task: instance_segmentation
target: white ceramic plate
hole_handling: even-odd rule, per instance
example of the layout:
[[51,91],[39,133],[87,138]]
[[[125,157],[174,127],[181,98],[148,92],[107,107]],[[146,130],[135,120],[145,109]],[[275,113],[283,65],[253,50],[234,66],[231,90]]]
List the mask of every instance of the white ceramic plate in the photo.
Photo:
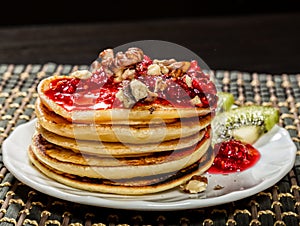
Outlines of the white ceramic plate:
[[[113,208],[143,210],[177,210],[198,208],[212,206],[226,203],[242,199],[251,196],[272,186],[285,176],[292,168],[294,164],[296,153],[296,147],[286,130],[278,126],[276,126],[269,132],[261,137],[254,145],[261,152],[261,157],[258,163],[253,167],[243,172],[225,175],[207,174],[208,182],[207,190],[203,193],[193,195],[180,192],[178,188],[170,191],[152,195],[134,196],[127,196],[89,192],[76,189],[63,185],[53,180],[42,174],[35,168],[31,165],[27,156],[27,148],[31,141],[31,136],[34,134],[35,120],[34,120],[17,127],[3,143],[3,160],[5,165],[12,174],[20,181],[45,194],[62,199],[83,204]],[[213,189],[218,185],[224,188],[219,190]]]

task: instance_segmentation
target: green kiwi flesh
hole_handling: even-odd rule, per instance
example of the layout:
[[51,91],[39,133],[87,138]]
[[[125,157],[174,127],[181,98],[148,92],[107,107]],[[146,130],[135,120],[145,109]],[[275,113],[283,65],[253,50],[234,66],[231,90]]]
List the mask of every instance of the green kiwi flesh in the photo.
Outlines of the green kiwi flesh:
[[239,107],[226,111],[220,113],[216,115],[212,123],[213,135],[213,144],[221,142],[225,140],[233,139],[240,140],[244,142],[252,144],[263,134],[267,132],[273,128],[273,126],[279,122],[279,110],[273,107],[265,106],[251,105],[253,106],[243,106]]

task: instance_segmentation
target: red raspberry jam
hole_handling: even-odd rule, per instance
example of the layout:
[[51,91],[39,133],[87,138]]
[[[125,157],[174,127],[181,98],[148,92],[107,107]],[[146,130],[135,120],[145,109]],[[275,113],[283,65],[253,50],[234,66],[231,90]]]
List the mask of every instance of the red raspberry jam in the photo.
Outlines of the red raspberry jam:
[[138,76],[145,75],[147,74],[148,65],[149,67],[153,62],[151,58],[146,55],[144,55],[144,57],[142,61],[136,65],[136,70],[138,74]]
[[[182,76],[176,77],[166,74],[159,76],[155,76],[147,75],[148,68],[153,62],[148,56],[144,55],[144,59],[139,63],[130,66],[131,69],[135,69],[135,79],[137,79],[144,83],[151,92],[155,92],[158,96],[149,104],[149,101],[141,100],[136,103],[136,105],[145,105],[155,103],[158,104],[173,106],[178,108],[183,107],[200,107],[216,109],[217,102],[216,89],[215,85],[210,79],[209,75],[205,74],[198,65],[196,61],[192,61],[189,69]],[[48,90],[45,91],[46,96],[69,111],[76,110],[93,110],[100,109],[123,108],[122,102],[117,99],[116,94],[122,87],[122,82],[114,82],[114,76],[107,75],[101,66],[89,79],[67,78],[59,78],[51,82]],[[158,78],[164,83],[165,89],[155,90],[155,88]],[[197,96],[200,98],[200,103],[193,105],[190,101]],[[186,83],[186,76],[190,78],[190,83]]]
[[45,93],[46,96],[64,108],[69,111],[76,110],[88,110],[105,109],[109,109],[113,107],[113,105],[118,107],[122,103],[115,102],[115,96],[119,89],[121,83],[116,83],[112,82],[112,78],[108,78],[100,75],[102,74],[98,71],[96,71],[91,78],[83,80],[76,78],[67,78],[59,79],[51,81],[49,88]]
[[250,144],[243,143],[240,141],[234,140],[230,140],[214,145],[215,153],[218,153],[211,167],[208,171],[208,173],[225,174],[243,171],[251,167],[257,163],[260,158],[260,154],[257,149],[256,149]]

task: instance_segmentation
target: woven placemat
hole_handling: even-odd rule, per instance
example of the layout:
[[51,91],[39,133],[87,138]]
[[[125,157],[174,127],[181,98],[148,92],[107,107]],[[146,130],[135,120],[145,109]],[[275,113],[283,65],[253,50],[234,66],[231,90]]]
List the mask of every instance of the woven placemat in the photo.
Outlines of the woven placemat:
[[[296,75],[285,74],[277,75],[250,73],[235,71],[226,71],[220,70],[215,72],[217,83],[220,89],[231,93],[235,96],[236,104],[247,105],[256,104],[276,106],[281,110],[280,125],[288,130],[298,150],[294,168],[279,182],[270,188],[250,197],[234,202],[217,206],[198,209],[174,211],[136,211],[113,209],[77,204],[51,197],[35,190],[20,182],[3,166],[1,154],[0,187],[0,225],[87,225],[168,225],[226,225],[230,226],[237,225],[285,225],[290,226],[299,225],[300,203],[299,187],[300,174],[299,159],[300,150],[300,74]],[[54,74],[65,74],[77,69],[86,69],[87,66],[60,65],[50,63],[43,65],[0,65],[0,146],[5,139],[17,126],[34,118],[34,103],[37,96],[36,87],[41,79]]]

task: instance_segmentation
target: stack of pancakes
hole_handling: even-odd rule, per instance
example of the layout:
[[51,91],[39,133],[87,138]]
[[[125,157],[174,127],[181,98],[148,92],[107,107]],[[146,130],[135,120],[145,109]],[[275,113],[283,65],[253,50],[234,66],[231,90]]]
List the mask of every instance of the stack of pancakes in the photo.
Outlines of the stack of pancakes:
[[[62,100],[58,101],[46,94],[48,90],[53,89],[53,84],[57,84],[57,81],[68,81],[73,78],[83,82],[90,78],[89,72],[85,71],[77,71],[68,76],[53,76],[45,79],[38,85],[38,97],[35,110],[37,118],[36,131],[32,138],[32,142],[28,150],[29,157],[34,166],[49,177],[59,182],[75,188],[97,192],[130,195],[137,195],[154,193],[164,191],[178,186],[188,181],[192,176],[204,173],[211,165],[215,156],[210,147],[211,138],[210,133],[210,126],[213,115],[214,108],[208,107],[178,107],[167,105],[162,102],[150,100],[145,101],[145,97],[138,99],[129,107],[119,99],[118,107],[104,108],[76,108],[74,102],[70,109],[65,107]],[[129,64],[118,66],[123,72],[127,68],[140,62],[139,58]],[[104,61],[96,70],[103,70],[106,66]],[[125,78],[130,82],[134,79]],[[109,70],[105,74],[109,77]],[[114,78],[117,73],[113,71]],[[114,68],[110,64],[109,69]],[[122,90],[122,84],[118,90]],[[140,91],[141,87],[135,87]],[[153,96],[153,92],[147,91]],[[161,75],[151,75],[159,77]]]

